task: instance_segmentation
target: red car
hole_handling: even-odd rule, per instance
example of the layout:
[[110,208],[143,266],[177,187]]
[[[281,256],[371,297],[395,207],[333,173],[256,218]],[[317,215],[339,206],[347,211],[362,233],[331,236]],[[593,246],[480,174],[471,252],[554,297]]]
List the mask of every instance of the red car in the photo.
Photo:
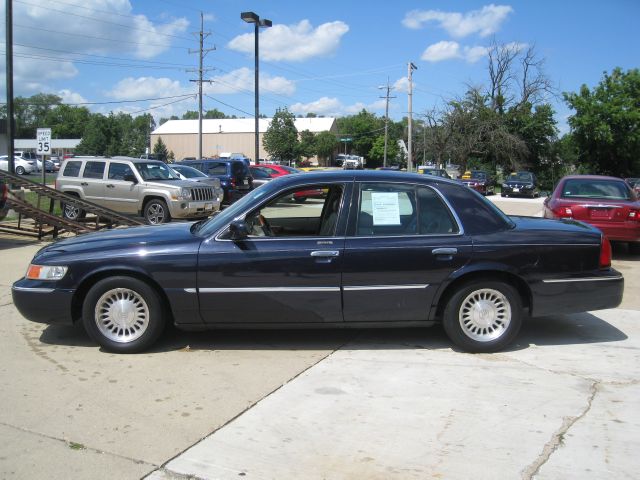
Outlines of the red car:
[[598,228],[612,241],[622,241],[629,242],[630,250],[636,252],[640,251],[640,201],[637,195],[623,179],[613,177],[590,175],[577,175],[562,178],[555,189],[551,196],[544,201],[544,218],[570,218],[588,223]]
[[[286,175],[293,174],[301,174],[307,172],[288,166],[273,164],[260,164],[255,166],[255,167],[267,172],[271,178],[275,178]],[[322,198],[325,194],[325,192],[321,190],[309,190],[305,191],[301,191],[294,193],[293,200],[298,203],[303,203],[309,198]]]

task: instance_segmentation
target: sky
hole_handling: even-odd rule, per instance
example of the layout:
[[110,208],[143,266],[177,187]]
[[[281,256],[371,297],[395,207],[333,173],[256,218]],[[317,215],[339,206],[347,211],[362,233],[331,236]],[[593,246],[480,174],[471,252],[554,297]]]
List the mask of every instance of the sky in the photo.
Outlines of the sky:
[[[392,86],[388,115],[396,121],[408,114],[407,66],[410,61],[418,68],[413,73],[413,112],[415,118],[464,94],[468,86],[488,85],[486,48],[493,42],[525,48],[533,46],[556,93],[546,98],[554,107],[560,133],[568,132],[567,117],[572,113],[562,100],[562,92],[577,92],[582,84],[593,87],[613,68],[631,69],[640,67],[640,0],[527,0],[506,2],[406,0],[402,1],[206,0],[13,0],[14,50],[14,88],[16,97],[48,92],[59,95],[66,104],[85,104],[94,112],[150,113],[157,119],[197,109],[197,76],[200,21],[204,20],[205,69],[204,110],[217,109],[228,115],[252,118],[254,110],[254,27],[239,18],[242,11],[252,11],[273,23],[271,28],[260,28],[260,113],[269,116],[284,106],[297,115],[345,116],[364,110],[384,116],[386,85]],[[4,74],[0,80],[3,102],[7,91]],[[4,60],[4,20],[2,24],[2,64]]]

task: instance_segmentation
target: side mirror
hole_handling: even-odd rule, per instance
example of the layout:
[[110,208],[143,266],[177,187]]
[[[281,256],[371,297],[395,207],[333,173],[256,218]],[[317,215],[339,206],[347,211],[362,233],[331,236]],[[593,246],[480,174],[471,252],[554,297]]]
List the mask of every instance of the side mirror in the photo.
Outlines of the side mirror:
[[132,182],[135,184],[139,183],[138,182],[137,178],[132,174],[126,174],[124,177],[124,181]]
[[230,236],[231,240],[235,241],[239,241],[245,239],[249,236],[249,232],[246,224],[244,220],[236,220],[231,222],[229,226]]

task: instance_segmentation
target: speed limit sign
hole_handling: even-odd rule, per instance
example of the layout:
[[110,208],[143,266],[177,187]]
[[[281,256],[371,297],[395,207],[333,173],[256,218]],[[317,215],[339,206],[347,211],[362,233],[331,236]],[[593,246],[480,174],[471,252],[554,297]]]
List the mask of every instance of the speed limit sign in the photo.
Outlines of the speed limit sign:
[[51,128],[37,128],[37,146],[36,155],[51,155]]

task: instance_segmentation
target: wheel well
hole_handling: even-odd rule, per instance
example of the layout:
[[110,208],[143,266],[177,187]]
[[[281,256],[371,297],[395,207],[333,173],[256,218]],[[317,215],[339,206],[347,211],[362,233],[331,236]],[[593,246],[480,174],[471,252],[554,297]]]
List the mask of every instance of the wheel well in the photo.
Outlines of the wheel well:
[[160,200],[164,202],[166,205],[167,201],[164,197],[156,195],[152,195],[150,196],[146,196],[143,201],[143,202],[142,208],[143,212],[149,202],[153,200]]
[[436,313],[436,317],[441,318],[445,308],[449,300],[460,287],[465,284],[474,281],[482,280],[489,281],[500,281],[515,287],[519,294],[521,299],[523,308],[530,311],[532,303],[531,300],[531,292],[528,286],[522,279],[515,275],[507,272],[493,271],[476,271],[464,275],[458,278],[448,285],[438,300]]
[[146,283],[154,289],[158,295],[163,305],[163,310],[172,316],[172,310],[167,296],[163,289],[154,280],[147,276],[138,272],[134,272],[129,270],[120,270],[116,269],[102,272],[98,272],[85,279],[80,285],[73,296],[71,310],[72,308],[72,318],[75,325],[82,317],[82,308],[84,300],[89,290],[98,282],[103,279],[115,276],[126,276],[135,278]]

